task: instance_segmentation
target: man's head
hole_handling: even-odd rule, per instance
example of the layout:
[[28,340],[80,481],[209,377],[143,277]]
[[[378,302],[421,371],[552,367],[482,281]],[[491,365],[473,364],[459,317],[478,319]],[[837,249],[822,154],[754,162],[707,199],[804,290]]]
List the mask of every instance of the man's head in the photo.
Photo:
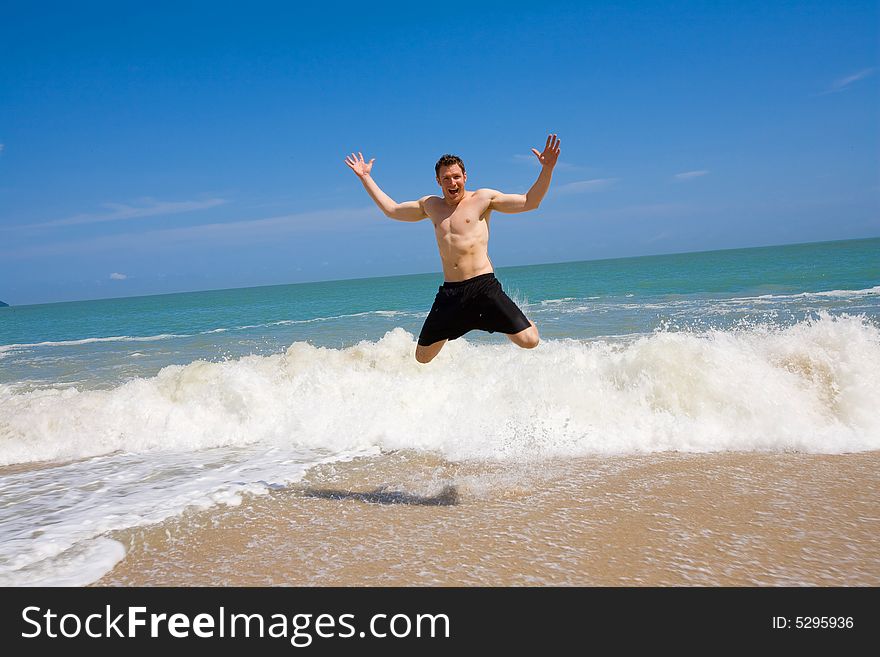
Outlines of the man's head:
[[457,156],[449,154],[445,154],[438,161],[435,166],[435,172],[437,181],[443,190],[444,198],[449,201],[458,202],[464,197],[464,189],[467,177],[463,161]]

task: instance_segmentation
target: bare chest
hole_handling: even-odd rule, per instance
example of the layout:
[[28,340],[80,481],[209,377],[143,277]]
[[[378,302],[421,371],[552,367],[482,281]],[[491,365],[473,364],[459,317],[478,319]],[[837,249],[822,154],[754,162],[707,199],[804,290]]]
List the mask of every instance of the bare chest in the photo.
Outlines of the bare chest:
[[474,200],[465,200],[453,208],[441,201],[427,208],[429,217],[434,225],[438,238],[453,239],[457,237],[475,237],[488,233],[488,224],[489,212],[487,206]]

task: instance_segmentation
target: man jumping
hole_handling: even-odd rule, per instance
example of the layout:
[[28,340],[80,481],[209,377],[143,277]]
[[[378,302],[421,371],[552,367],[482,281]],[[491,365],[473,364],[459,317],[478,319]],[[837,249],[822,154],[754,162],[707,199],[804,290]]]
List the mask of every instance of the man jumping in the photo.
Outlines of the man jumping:
[[488,254],[490,212],[517,213],[536,209],[547,192],[560,151],[561,140],[555,135],[549,135],[543,152],[532,149],[542,166],[541,174],[526,194],[506,194],[492,189],[464,190],[467,177],[463,161],[455,155],[442,155],[435,167],[436,179],[442,190],[443,196],[425,196],[416,201],[397,203],[381,190],[370,175],[375,158],[366,163],[361,153],[348,155],[344,161],[359,177],[366,191],[386,216],[400,221],[415,222],[429,217],[433,223],[445,279],[421,330],[415,354],[417,362],[428,363],[440,352],[446,341],[456,339],[472,330],[497,331],[505,333],[514,344],[524,348],[535,348],[540,340],[537,328],[505,293],[496,277]]

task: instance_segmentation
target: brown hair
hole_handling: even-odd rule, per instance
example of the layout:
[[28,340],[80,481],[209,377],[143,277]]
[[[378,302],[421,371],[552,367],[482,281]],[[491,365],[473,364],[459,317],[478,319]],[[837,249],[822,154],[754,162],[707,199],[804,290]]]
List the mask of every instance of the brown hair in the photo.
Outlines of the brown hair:
[[465,166],[460,157],[450,154],[443,154],[437,162],[435,166],[435,175],[439,178],[439,171],[441,167],[451,166],[456,164],[461,167],[462,173],[466,173]]

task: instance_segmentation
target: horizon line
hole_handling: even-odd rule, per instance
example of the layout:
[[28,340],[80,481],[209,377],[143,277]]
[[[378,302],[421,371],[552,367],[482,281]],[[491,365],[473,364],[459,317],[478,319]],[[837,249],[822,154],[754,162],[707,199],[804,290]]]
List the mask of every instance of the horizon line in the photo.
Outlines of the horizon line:
[[[209,292],[217,292],[297,285],[307,285],[321,283],[334,283],[350,281],[375,280],[413,276],[442,275],[442,271],[437,270],[426,272],[414,272],[376,276],[356,276],[348,278],[321,279],[301,281],[290,283],[270,283],[258,285],[182,290],[125,296],[115,296],[21,304],[8,304],[0,307],[18,308],[45,305],[145,298]],[[808,245],[880,239],[880,234],[876,236],[802,242],[762,244],[690,251],[676,251],[660,253],[647,253],[636,255],[619,256],[523,264],[503,265],[495,269],[499,270],[569,264],[584,262],[598,262],[653,257],[657,257],[767,248]]]

